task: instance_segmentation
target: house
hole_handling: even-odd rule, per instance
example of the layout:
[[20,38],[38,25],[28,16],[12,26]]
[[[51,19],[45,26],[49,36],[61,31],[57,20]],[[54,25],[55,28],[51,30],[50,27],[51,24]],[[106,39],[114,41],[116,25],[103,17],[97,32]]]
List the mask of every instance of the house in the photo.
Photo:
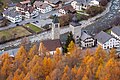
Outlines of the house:
[[107,49],[120,47],[119,46],[119,41],[110,35],[102,31],[101,32],[97,34],[94,38],[97,40],[97,44],[101,46],[102,46],[103,49]]
[[98,6],[99,5],[99,1],[95,0],[75,0],[71,2],[71,6],[76,10],[79,11],[83,9],[87,9],[88,6]]
[[52,8],[49,4],[41,2],[42,1],[35,1],[34,3],[34,7],[42,13],[47,13],[53,10],[52,9]]
[[44,3],[41,7],[38,8],[41,13],[47,13],[51,11],[52,11],[52,7],[48,4]]
[[4,18],[5,16],[6,18],[7,19],[12,22],[15,23],[23,21],[22,20],[22,15],[18,12],[13,9],[14,10],[10,10],[8,9],[6,10],[2,13]]
[[37,17],[39,14],[38,10],[37,10],[33,7],[31,6],[29,6],[25,8],[24,17],[26,18],[30,18]]
[[55,53],[56,49],[56,48],[60,48],[59,49],[62,53],[62,47],[61,43],[59,39],[55,39],[53,40],[45,40],[41,42],[39,47],[39,51],[41,51],[41,47],[42,47],[41,43],[42,43],[44,47],[48,50],[51,55],[53,55]]
[[83,48],[94,47],[96,45],[95,42],[94,38],[85,32],[84,31],[81,33],[80,42],[80,46]]
[[120,27],[118,26],[114,27],[111,29],[111,35],[120,40]]
[[21,2],[16,4],[16,11],[25,12],[25,8],[28,6],[32,6],[30,5],[31,1],[29,0],[25,0]]
[[71,5],[67,5],[65,6],[60,9],[59,8],[59,13],[63,14],[74,13],[77,11],[74,9],[73,8]]
[[81,8],[87,9],[86,0],[75,0],[71,2],[71,5],[75,10],[79,11],[83,9]]
[[91,0],[89,3],[90,6],[99,6],[100,2],[96,0]]
[[16,6],[16,11],[24,13],[25,12],[25,8],[28,6],[20,3],[19,2]]

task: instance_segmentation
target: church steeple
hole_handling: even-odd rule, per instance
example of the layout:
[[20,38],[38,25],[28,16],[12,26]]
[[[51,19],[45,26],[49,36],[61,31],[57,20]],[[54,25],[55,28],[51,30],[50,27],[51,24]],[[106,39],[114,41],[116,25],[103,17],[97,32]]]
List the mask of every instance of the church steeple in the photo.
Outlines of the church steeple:
[[71,31],[72,31],[75,41],[75,43],[78,43],[79,41],[79,39],[81,35],[81,24],[80,24],[78,19],[76,15],[76,13],[72,19],[72,21],[69,26],[70,26]]
[[57,16],[54,16],[54,18],[52,22],[52,39],[60,39],[60,24]]

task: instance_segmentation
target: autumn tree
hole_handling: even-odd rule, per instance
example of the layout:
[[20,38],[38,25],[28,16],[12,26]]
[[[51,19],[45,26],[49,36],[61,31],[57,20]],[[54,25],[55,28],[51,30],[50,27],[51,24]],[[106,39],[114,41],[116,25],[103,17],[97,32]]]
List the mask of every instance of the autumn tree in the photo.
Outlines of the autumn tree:
[[21,46],[17,53],[15,57],[15,60],[16,68],[20,67],[22,63],[25,59],[26,57],[27,59],[27,53],[24,47],[22,46]]
[[70,69],[68,65],[66,65],[64,69],[64,73],[69,73],[70,71]]
[[42,68],[44,76],[50,75],[48,74],[53,70],[54,66],[53,68],[54,65],[51,59],[52,58],[48,58],[46,56],[43,60],[42,64],[43,62],[43,64]]
[[72,53],[75,48],[75,45],[73,41],[72,40],[68,46],[67,51],[68,49],[68,52]]
[[10,73],[6,80],[13,80],[13,76],[14,77],[12,73]]
[[9,59],[5,59],[5,60],[1,69],[0,68],[1,71],[0,72],[2,76],[2,78],[6,79],[9,75],[11,71],[11,67],[10,69],[11,64]]
[[56,48],[56,51],[53,57],[54,57],[55,61],[56,62],[57,62],[62,59],[62,54],[59,48]]
[[101,77],[102,69],[105,67],[101,64],[100,64],[96,72],[96,75],[95,76],[97,79]]
[[[102,71],[106,74],[103,74],[101,77],[100,75],[100,80],[119,80],[120,78],[120,70],[119,72],[120,66],[119,67],[118,62],[113,58],[111,58],[106,64],[104,70]],[[101,74],[102,74],[102,73],[101,72]],[[113,73],[114,73],[114,74],[113,75]]]
[[69,75],[68,77],[67,73],[64,73],[61,80],[70,80]]
[[104,59],[106,58],[106,52],[107,51],[103,50],[101,46],[98,46],[95,52],[95,55],[94,55],[96,59],[97,60],[101,58]]
[[26,76],[25,76],[23,80],[35,80],[29,71]]
[[68,15],[64,15],[59,18],[60,25],[61,27],[64,26],[68,25],[70,21],[70,16]]
[[40,42],[39,51],[39,55],[44,56],[48,55],[46,54],[48,53],[49,55],[49,52],[44,45],[43,42]]
[[21,72],[20,76],[18,77],[22,80],[23,80],[25,76],[24,72]]
[[80,66],[77,71],[76,76],[76,80],[78,80],[82,79],[82,77],[84,74],[84,72],[81,66]]
[[28,63],[28,70],[31,70],[35,64],[39,61],[40,62],[42,62],[42,59],[37,55],[35,55],[32,60]]
[[113,48],[112,48],[109,53],[109,57],[111,58],[115,58],[116,50]]
[[89,80],[89,79],[85,74],[84,77],[83,76],[82,80]]
[[52,79],[48,76],[47,75],[45,80],[50,80]]
[[[52,71],[50,75],[51,80],[60,80],[60,79],[62,75],[62,72],[58,67]],[[57,70],[57,68],[58,68],[58,69]]]
[[33,68],[32,67],[31,73],[35,80],[39,80],[40,78],[41,75],[42,77],[42,70],[40,65],[38,61]]
[[87,10],[86,8],[86,13],[90,15],[90,17],[96,16],[96,15],[100,13],[105,9],[103,7],[95,6],[90,6]]
[[73,66],[75,67],[71,69],[71,78],[72,80],[76,80],[76,76],[77,72],[76,66]]
[[38,54],[37,47],[35,44],[30,50],[29,53],[29,59],[31,60],[34,56],[34,55]]

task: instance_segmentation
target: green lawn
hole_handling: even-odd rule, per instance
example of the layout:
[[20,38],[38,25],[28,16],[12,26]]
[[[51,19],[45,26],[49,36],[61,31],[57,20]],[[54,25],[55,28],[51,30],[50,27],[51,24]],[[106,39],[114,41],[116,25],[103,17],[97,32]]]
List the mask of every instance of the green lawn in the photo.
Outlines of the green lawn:
[[5,30],[0,31],[0,42],[12,39],[25,36],[32,34],[31,33],[21,26],[17,26],[17,27]]
[[42,30],[42,29],[32,24],[25,24],[24,26],[28,28],[36,33],[43,31]]

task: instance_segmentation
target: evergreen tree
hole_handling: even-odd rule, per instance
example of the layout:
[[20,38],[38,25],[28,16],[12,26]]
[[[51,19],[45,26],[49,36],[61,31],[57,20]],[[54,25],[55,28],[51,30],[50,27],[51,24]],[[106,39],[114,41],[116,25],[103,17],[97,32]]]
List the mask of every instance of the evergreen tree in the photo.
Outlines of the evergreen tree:
[[75,40],[74,40],[72,32],[70,32],[67,37],[67,39],[65,45],[63,47],[63,53],[67,53],[69,51],[67,49],[69,44],[71,43],[69,42],[73,41],[75,44]]

